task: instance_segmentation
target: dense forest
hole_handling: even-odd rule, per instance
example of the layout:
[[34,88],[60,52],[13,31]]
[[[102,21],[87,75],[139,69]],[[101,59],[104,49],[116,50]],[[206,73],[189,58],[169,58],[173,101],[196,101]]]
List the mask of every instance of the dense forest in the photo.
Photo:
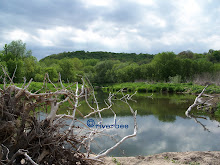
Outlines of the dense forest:
[[0,64],[7,68],[7,72],[11,76],[15,75],[14,82],[23,82],[24,77],[28,80],[32,78],[37,82],[42,82],[44,78],[45,73],[48,73],[52,81],[57,81],[59,73],[62,75],[62,79],[66,82],[70,81],[79,81],[81,75],[87,76],[92,83],[97,84],[132,82],[138,81],[159,82],[169,82],[173,81],[178,82],[190,82],[195,80],[196,77],[205,78],[209,81],[219,78],[220,72],[220,50],[214,50],[210,49],[207,53],[198,54],[189,50],[180,52],[178,55],[173,52],[164,52],[153,55],[147,54],[123,53],[99,52],[87,52],[83,51],[65,52],[48,56],[38,61],[32,54],[31,50],[26,50],[26,44],[19,40],[17,40],[5,45],[0,52]]

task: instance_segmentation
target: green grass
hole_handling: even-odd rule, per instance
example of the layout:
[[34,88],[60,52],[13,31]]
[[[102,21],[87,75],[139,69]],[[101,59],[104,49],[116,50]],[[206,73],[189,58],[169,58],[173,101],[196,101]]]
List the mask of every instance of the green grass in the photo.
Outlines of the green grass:
[[[32,92],[33,93],[37,91],[42,88],[43,84],[44,86],[43,82],[31,82],[30,87],[29,85],[28,90]],[[51,83],[47,83],[41,91],[42,92],[50,91],[51,92],[55,92],[56,90],[56,89]],[[15,83],[14,85],[18,87],[22,87],[23,84],[21,83]],[[61,89],[61,85],[57,83],[54,83],[55,86],[59,89]],[[70,87],[73,90],[73,92],[76,87],[75,83],[74,85]],[[62,84],[66,87],[69,87],[69,84],[68,83],[64,83]],[[3,84],[0,84],[0,88],[4,89],[3,88],[4,85]],[[10,84],[5,85],[8,86]]]
[[[176,93],[199,93],[203,90],[204,86],[199,85],[190,83],[159,83],[151,84],[142,82],[138,82],[136,83],[127,83],[115,84],[104,87],[103,86],[103,91],[107,91],[105,92],[111,91],[115,92],[121,89],[123,89],[129,92],[134,92],[136,91],[140,93],[150,93],[154,92],[161,93],[159,92]],[[212,85],[211,85],[206,89],[206,93],[220,93],[220,86]]]
[[215,115],[220,117],[220,101],[217,105],[217,110],[215,111]]
[[[139,93],[155,93],[153,92],[162,93],[190,93],[188,94],[195,93],[199,93],[203,90],[204,86],[199,85],[190,83],[156,83],[152,84],[143,82],[138,82],[134,83],[124,83],[109,85],[107,85],[101,89],[106,92],[111,92],[109,91],[115,92],[121,90],[119,89],[123,89],[129,92],[133,92],[137,91]],[[41,82],[32,82],[29,87],[28,90],[34,92],[42,88],[43,83]],[[211,85],[207,88],[205,93],[211,93],[209,94],[216,93],[220,93],[220,86],[212,85]],[[48,83],[45,89],[40,92],[50,91],[52,92],[56,90],[53,86],[52,84]],[[22,87],[23,84],[19,83],[14,85],[17,85],[15,86]],[[55,84],[59,89],[61,88],[60,84]],[[70,84],[64,83],[62,84],[66,87]],[[76,89],[74,84],[72,87],[71,85],[72,90]],[[0,84],[0,88],[3,88],[3,84]]]
[[121,164],[116,158],[112,158],[113,163],[115,163],[117,165],[121,165]]

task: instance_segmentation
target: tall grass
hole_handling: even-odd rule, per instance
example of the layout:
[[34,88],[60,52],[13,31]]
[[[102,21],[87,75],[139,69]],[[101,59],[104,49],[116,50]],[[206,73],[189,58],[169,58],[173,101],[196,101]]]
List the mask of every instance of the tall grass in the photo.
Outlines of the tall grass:
[[[42,88],[43,84],[44,86],[44,88],[40,91],[43,92],[49,91],[53,92],[56,91],[56,88],[50,83],[45,84],[42,82],[31,82],[30,87],[29,85],[28,90],[32,92],[33,93],[37,91]],[[75,85],[69,86],[71,85],[67,83],[63,83],[63,84],[65,87],[69,87],[73,90],[74,90],[76,86]],[[58,83],[54,83],[54,84],[57,88],[57,89],[61,89],[61,85]],[[13,85],[19,86],[17,87],[22,87],[23,84],[21,83],[16,83]],[[0,84],[0,88],[4,89],[3,88],[4,84]]]
[[[135,83],[126,83],[116,84],[109,86],[103,87],[103,90],[106,91],[117,91],[121,89],[123,89],[126,91],[130,92],[134,92],[136,91],[140,93],[150,93],[154,92],[181,93],[199,93],[203,90],[204,86],[190,83],[158,83],[152,84],[141,82],[137,82]],[[211,85],[206,89],[206,93],[220,93],[220,86],[215,85]]]
[[220,85],[220,71],[213,73],[204,73],[197,75],[196,74],[193,80],[194,83],[197,84],[204,85],[208,83],[211,84]]

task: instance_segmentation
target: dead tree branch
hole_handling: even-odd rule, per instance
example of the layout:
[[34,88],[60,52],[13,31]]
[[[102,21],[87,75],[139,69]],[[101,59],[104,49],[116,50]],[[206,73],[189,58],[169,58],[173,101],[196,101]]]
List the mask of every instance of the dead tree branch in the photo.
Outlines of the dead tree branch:
[[[106,110],[110,110],[114,117],[114,122],[116,119],[116,114],[113,110],[113,97],[117,94],[110,93],[105,102],[106,107],[100,108],[99,104],[96,98],[94,89],[89,81],[85,81],[82,77],[81,83],[77,82],[69,85],[66,87],[62,84],[61,75],[59,74],[59,84],[53,83],[50,79],[48,74],[45,74],[42,88],[33,93],[29,89],[32,79],[26,84],[26,78],[21,88],[14,85],[13,80],[15,73],[11,79],[5,69],[2,67],[4,75],[4,85],[3,89],[0,89],[0,143],[0,151],[3,155],[0,158],[0,163],[7,164],[19,163],[25,159],[30,163],[35,165],[44,163],[45,162],[49,164],[75,164],[78,162],[82,164],[89,164],[91,160],[100,161],[99,159],[105,156],[117,147],[127,139],[136,136],[137,132],[137,124],[136,119],[137,111],[133,110],[128,101],[132,100],[132,95],[124,95],[122,91],[122,97],[116,100],[123,101],[129,108],[134,119],[134,130],[133,134],[125,136],[121,140],[101,154],[99,154],[94,157],[89,157],[92,152],[91,144],[94,142],[95,138],[106,134],[104,133],[106,129],[100,130],[96,128],[93,129],[84,124],[82,120],[90,117],[95,114],[98,114],[98,123],[101,124],[103,120],[101,113]],[[81,100],[85,100],[91,112],[84,116],[78,109]],[[68,104],[71,114],[60,114],[60,107],[64,104]],[[91,106],[88,100],[91,96],[94,101],[95,107]],[[48,90],[47,85],[52,84],[54,90]],[[67,118],[71,120],[71,123],[66,122]],[[83,118],[77,118],[78,113]],[[10,83],[8,86],[6,80],[7,78]],[[46,109],[50,109],[48,114]],[[78,123],[82,125],[80,127]]]
[[201,97],[205,90],[208,86],[207,84],[204,89],[202,91],[196,98],[194,101],[194,103],[189,107],[185,113],[186,116],[190,118],[191,118],[190,115],[191,114],[189,114],[193,107],[197,106],[197,105],[201,103],[198,101],[200,97]]

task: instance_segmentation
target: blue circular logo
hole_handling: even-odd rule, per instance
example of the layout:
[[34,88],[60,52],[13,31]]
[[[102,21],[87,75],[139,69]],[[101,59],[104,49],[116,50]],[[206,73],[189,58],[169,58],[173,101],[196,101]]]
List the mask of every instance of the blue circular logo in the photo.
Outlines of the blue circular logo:
[[93,127],[95,125],[95,121],[93,119],[89,119],[87,122],[87,126],[89,127]]

